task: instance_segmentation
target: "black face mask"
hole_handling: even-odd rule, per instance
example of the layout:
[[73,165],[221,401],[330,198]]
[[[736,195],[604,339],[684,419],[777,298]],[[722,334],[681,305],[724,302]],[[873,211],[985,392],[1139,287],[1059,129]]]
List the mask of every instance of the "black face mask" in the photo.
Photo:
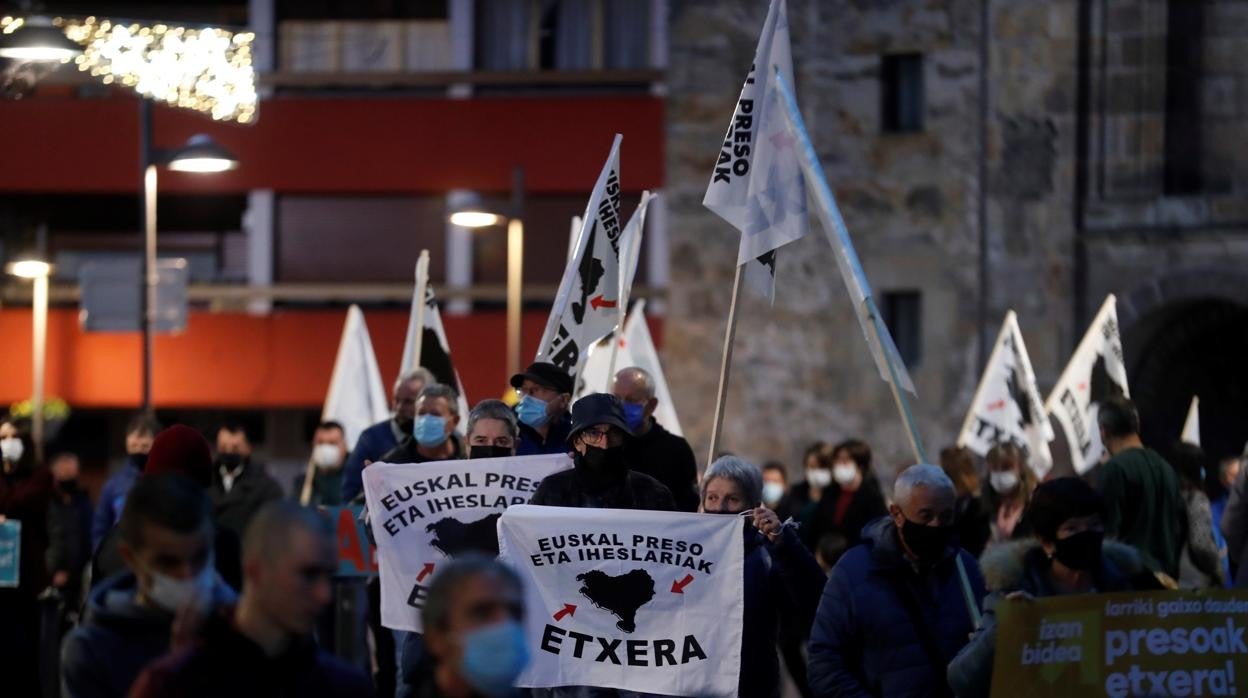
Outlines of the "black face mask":
[[491,445],[474,445],[469,447],[469,459],[499,458],[504,457],[509,457],[513,455],[511,448]]
[[130,461],[141,471],[145,470],[146,465],[148,458],[148,453],[135,453],[129,455]]
[[602,491],[623,481],[627,472],[623,457],[622,447],[615,447],[605,449],[585,444],[585,454],[577,453],[574,458],[574,469],[590,491]]
[[70,494],[76,493],[79,489],[79,484],[77,479],[70,479],[66,480],[58,481],[58,487],[63,493]]
[[235,453],[224,453],[218,455],[216,461],[217,465],[224,468],[229,471],[235,470],[244,463],[243,457],[239,454]]
[[1057,539],[1055,543],[1055,551],[1052,557],[1070,569],[1081,571],[1093,571],[1099,568],[1102,554],[1103,533],[1099,531],[1083,531],[1062,539]]
[[905,519],[900,534],[906,545],[921,563],[933,563],[942,559],[945,551],[951,542],[955,532],[953,526],[928,526]]

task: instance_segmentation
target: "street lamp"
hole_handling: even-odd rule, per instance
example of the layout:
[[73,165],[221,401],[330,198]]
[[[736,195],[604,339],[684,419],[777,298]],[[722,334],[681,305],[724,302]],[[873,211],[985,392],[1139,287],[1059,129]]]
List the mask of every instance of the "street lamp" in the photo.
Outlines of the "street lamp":
[[44,417],[43,410],[48,304],[48,278],[53,268],[47,261],[31,258],[16,260],[7,266],[7,271],[12,275],[33,281],[32,310],[32,439],[34,443],[36,459],[41,462],[43,458],[44,428]]
[[173,171],[193,173],[217,173],[237,168],[238,162],[234,156],[208,136],[203,134],[192,136],[184,146],[170,150],[154,150],[151,141],[151,102],[143,99],[141,105],[140,133],[143,180],[144,255],[142,259],[140,276],[145,281],[140,303],[143,339],[142,358],[142,409],[149,412],[153,409],[152,392],[152,369],[158,281],[156,236],[157,232],[156,207],[158,165],[164,165]]
[[82,47],[70,39],[46,17],[32,17],[28,19],[15,19],[5,27],[4,33],[0,33],[0,57],[24,61],[47,62],[66,62],[83,53]]
[[522,287],[523,244],[524,234],[522,217],[523,213],[524,170],[519,165],[514,170],[511,206],[506,212],[492,210],[485,206],[479,195],[474,194],[466,196],[449,212],[449,223],[463,227],[479,229],[507,223],[507,319],[506,328],[508,377],[520,372]]

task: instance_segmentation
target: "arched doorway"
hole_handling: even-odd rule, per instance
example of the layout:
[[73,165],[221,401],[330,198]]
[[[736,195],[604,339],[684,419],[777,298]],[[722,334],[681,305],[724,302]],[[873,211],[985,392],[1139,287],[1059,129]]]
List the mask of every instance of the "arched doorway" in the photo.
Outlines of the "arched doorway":
[[1199,394],[1202,445],[1207,455],[1216,459],[1241,452],[1248,437],[1248,306],[1227,300],[1214,298],[1194,299],[1188,298],[1163,304],[1146,311],[1124,329],[1123,339],[1131,396],[1140,410],[1142,434],[1145,443],[1163,452],[1179,438],[1191,397]]

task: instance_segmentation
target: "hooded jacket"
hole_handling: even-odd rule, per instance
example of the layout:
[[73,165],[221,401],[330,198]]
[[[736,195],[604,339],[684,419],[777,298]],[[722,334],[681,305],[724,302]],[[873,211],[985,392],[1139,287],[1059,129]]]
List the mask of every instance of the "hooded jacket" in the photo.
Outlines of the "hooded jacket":
[[[967,572],[976,604],[980,603],[986,591],[973,556],[951,544],[940,561],[921,570],[905,556],[892,518],[880,518],[863,529],[863,543],[847,551],[833,569],[826,584],[811,633],[808,674],[810,687],[814,696],[888,696],[892,698],[946,696],[945,669],[948,662],[966,642],[973,629],[955,562],[960,556]],[[937,663],[931,655],[937,651],[942,655]]]
[[[170,651],[170,630],[174,615],[166,611],[136,603],[137,581],[133,573],[127,572],[103,581],[91,591],[84,621],[67,635],[62,648],[62,668],[63,692],[68,698],[99,698],[127,696],[133,683],[146,665]],[[237,594],[218,578],[213,593],[213,608],[221,607],[235,603]]]
[[607,508],[662,511],[676,511],[676,506],[670,490],[654,478],[631,470],[626,471],[624,481],[599,492],[591,492],[580,475],[574,469],[555,473],[544,478],[530,500],[530,504],[537,505],[583,508]]
[[[981,566],[990,594],[985,600],[981,625],[970,642],[961,650],[948,667],[949,684],[958,698],[988,697],[990,693],[997,631],[996,610],[1011,592],[1023,591],[1037,598],[1059,595],[1051,585],[1047,571],[1051,563],[1037,539],[1031,538],[991,548],[981,557]],[[1148,572],[1140,555],[1133,547],[1107,539],[1102,546],[1102,564],[1093,584],[1099,593],[1159,588],[1155,578]]]

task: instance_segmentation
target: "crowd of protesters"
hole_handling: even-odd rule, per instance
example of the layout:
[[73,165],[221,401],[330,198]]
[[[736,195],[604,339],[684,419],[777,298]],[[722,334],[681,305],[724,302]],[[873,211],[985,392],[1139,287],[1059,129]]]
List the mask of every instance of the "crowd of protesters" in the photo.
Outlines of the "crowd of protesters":
[[[498,561],[468,556],[444,566],[428,591],[423,634],[395,632],[381,625],[378,583],[338,579],[334,530],[316,508],[363,502],[362,471],[375,462],[418,464],[454,459],[569,452],[575,467],[545,478],[530,501],[538,505],[745,515],[741,696],[779,696],[785,673],[802,696],[987,696],[992,682],[998,615],[1003,605],[1033,598],[1130,590],[1248,586],[1248,488],[1237,456],[1209,462],[1198,446],[1174,443],[1163,456],[1140,441],[1139,417],[1131,401],[1115,397],[1099,404],[1098,424],[1108,458],[1087,477],[1036,478],[1024,448],[1003,442],[980,459],[964,448],[942,449],[938,464],[913,464],[886,482],[861,439],[809,445],[794,484],[785,465],[724,454],[699,473],[691,446],[655,420],[655,380],[639,367],[620,370],[610,392],[572,399],[573,380],[552,364],[536,363],[511,379],[517,404],[488,399],[461,415],[456,393],[420,368],[394,384],[391,418],[365,429],[350,450],[341,424],[323,421],[313,430],[307,473],[295,482],[293,502],[258,462],[246,429],[228,422],[209,436],[182,424],[163,428],[149,415],[137,415],[125,429],[125,459],[92,502],[81,485],[75,454],[56,451],[42,464],[21,422],[0,420],[0,519],[20,522],[20,576],[15,587],[0,588],[0,661],[6,696],[505,696],[530,655],[522,632],[523,592],[517,575]],[[366,668],[331,654],[334,597],[358,592],[366,610],[358,620],[370,639]],[[629,695],[585,685],[530,691],[537,696]]]

